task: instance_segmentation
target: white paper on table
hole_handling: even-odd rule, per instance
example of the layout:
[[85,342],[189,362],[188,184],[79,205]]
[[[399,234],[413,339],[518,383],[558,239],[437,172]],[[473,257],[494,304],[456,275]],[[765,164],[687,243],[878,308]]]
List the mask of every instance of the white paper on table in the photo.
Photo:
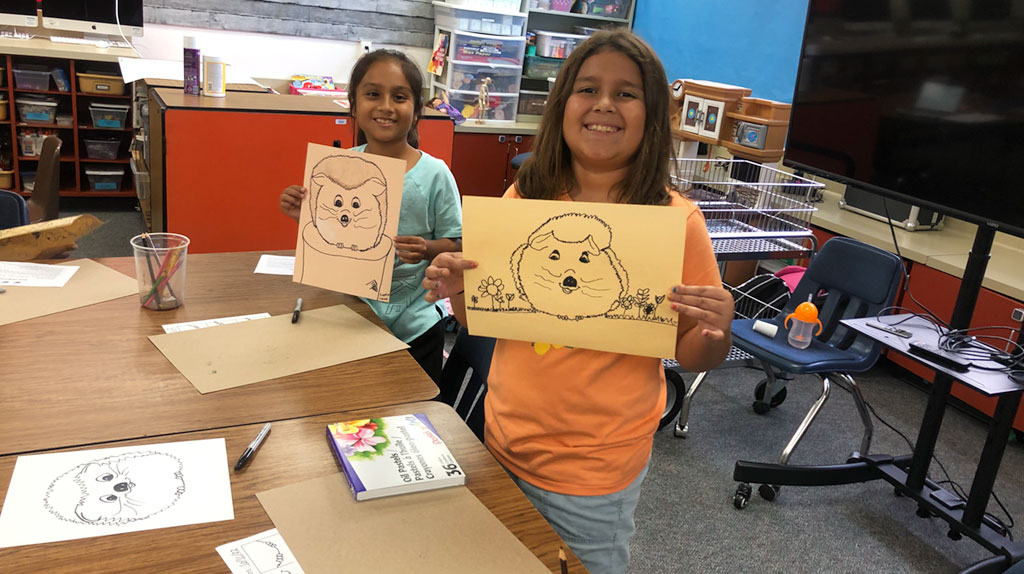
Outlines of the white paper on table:
[[63,287],[79,268],[78,266],[41,264],[35,263],[0,261],[0,286],[7,285],[12,285],[30,287]]
[[267,318],[271,316],[268,312],[261,313],[213,319],[176,323],[164,325],[162,327],[166,333],[174,333],[223,325]]
[[304,574],[302,569],[276,528],[240,540],[219,546],[216,550],[228,566],[232,574]]
[[253,273],[277,275],[286,275],[290,276],[294,274],[295,256],[283,256],[263,254],[260,259]]
[[102,536],[121,533],[234,519],[225,440],[213,439],[19,456],[17,460],[0,516],[0,548]]

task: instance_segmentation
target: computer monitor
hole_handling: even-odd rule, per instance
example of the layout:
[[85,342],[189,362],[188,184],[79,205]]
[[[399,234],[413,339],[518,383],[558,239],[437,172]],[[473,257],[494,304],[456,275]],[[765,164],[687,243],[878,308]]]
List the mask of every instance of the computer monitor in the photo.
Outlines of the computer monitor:
[[0,7],[0,25],[22,27],[38,27],[37,9],[38,5],[37,0],[5,0]]
[[[56,30],[78,31],[91,35],[121,36],[122,32],[126,36],[143,36],[143,0],[44,0],[42,5],[43,17],[43,27]],[[118,29],[118,20],[122,28]]]

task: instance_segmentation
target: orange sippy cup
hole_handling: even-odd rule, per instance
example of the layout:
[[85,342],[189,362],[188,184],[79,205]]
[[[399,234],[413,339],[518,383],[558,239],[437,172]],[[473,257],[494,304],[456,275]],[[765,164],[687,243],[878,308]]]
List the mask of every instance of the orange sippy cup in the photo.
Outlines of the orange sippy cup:
[[[800,304],[793,313],[787,315],[784,321],[784,326],[789,328],[788,341],[791,346],[801,349],[807,348],[810,344],[813,336],[821,333],[823,327],[818,317],[818,311],[816,306],[811,301],[809,296],[808,301]],[[793,318],[793,325],[790,329],[788,323]],[[815,324],[817,324],[817,332],[812,334]]]

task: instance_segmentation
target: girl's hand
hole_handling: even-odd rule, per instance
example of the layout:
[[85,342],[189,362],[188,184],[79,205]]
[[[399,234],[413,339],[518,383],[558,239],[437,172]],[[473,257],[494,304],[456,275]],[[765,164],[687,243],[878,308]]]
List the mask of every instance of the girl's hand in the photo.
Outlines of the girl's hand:
[[462,294],[464,290],[464,281],[463,274],[464,270],[476,268],[478,264],[474,261],[464,260],[461,252],[446,252],[438,255],[426,269],[422,285],[428,292],[424,298],[429,302],[433,302],[456,295]]
[[681,315],[696,320],[701,336],[714,341],[722,341],[726,339],[731,331],[731,324],[735,311],[733,298],[730,292],[722,287],[676,285],[668,297],[673,303],[671,308]]
[[401,261],[406,263],[415,264],[419,263],[426,257],[427,251],[427,243],[424,238],[417,236],[395,236],[395,244],[398,256]]
[[302,201],[305,197],[307,190],[303,186],[292,185],[283,190],[280,197],[280,208],[283,213],[296,221],[299,221]]

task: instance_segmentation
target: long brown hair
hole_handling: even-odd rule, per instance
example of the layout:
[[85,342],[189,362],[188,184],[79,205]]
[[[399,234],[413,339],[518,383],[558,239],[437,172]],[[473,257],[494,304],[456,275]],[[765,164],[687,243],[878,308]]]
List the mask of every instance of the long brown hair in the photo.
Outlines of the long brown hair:
[[[366,54],[359,58],[351,71],[348,92],[351,113],[354,118],[356,112],[358,87],[371,66],[378,61],[392,60],[398,63],[406,80],[412,91],[414,110],[414,117],[407,136],[408,143],[414,148],[418,148],[418,135],[417,126],[422,114],[423,106],[422,94],[424,81],[421,72],[415,63],[405,54],[395,50],[380,49]],[[357,133],[357,146],[367,143],[365,134],[360,128]]]
[[663,67],[653,50],[641,39],[631,32],[623,30],[596,32],[572,52],[561,69],[550,92],[531,156],[519,170],[516,181],[517,191],[523,198],[538,199],[554,199],[573,188],[576,183],[571,166],[571,152],[565,142],[562,124],[566,106],[578,74],[585,60],[601,51],[612,50],[618,51],[636,63],[641,73],[643,84],[645,112],[644,137],[626,176],[615,188],[615,200],[619,203],[662,205],[668,203],[669,163],[671,152],[671,138],[669,118],[669,87]]

